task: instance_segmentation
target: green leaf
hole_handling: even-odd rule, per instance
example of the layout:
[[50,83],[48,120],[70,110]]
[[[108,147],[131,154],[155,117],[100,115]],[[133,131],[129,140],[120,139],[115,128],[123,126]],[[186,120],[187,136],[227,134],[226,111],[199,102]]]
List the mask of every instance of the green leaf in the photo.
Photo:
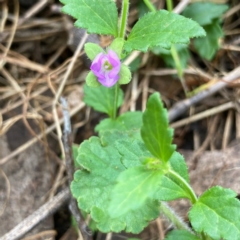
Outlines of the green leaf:
[[189,179],[188,168],[186,162],[184,158],[180,153],[175,151],[172,155],[169,161],[170,165],[172,169],[173,170],[177,173],[188,183],[189,183]]
[[74,163],[74,167],[76,168],[80,168],[80,166],[77,161],[78,151],[78,147],[80,147],[76,144],[73,144],[72,147],[72,154]]
[[223,32],[217,20],[214,20],[212,24],[204,26],[204,28],[207,34],[207,36],[203,38],[194,39],[194,45],[200,56],[208,60],[210,60],[214,57],[216,52],[219,48],[219,38],[223,36]]
[[91,43],[86,43],[84,47],[85,52],[88,57],[90,60],[94,60],[97,55],[102,52],[104,52],[102,48],[97,44]]
[[139,1],[137,8],[138,8],[138,18],[140,18],[144,16],[145,14],[149,12],[149,10],[144,1]]
[[146,110],[143,115],[143,125],[141,129],[141,135],[144,142],[149,151],[156,157],[160,160],[164,162],[168,161],[175,150],[176,146],[172,144],[173,133],[173,129],[169,128],[167,110],[163,106],[159,93],[154,93],[149,97]]
[[93,73],[94,72],[90,71],[87,76],[86,79],[86,83],[88,87],[93,87],[93,88],[101,86],[101,85],[98,81],[96,77]]
[[112,35],[116,37],[118,34],[118,16],[116,4],[111,0],[61,0],[59,1],[65,5],[62,9],[63,12],[70,15],[76,19],[75,26],[81,28],[87,29],[88,33],[94,33],[101,34]]
[[199,199],[196,204],[194,204],[190,211],[189,216],[192,225],[194,229],[198,232],[204,232],[212,238],[217,240],[221,239],[230,240],[240,240],[240,203],[238,199],[236,199],[236,193],[230,189],[225,189],[221,187],[217,186],[209,189],[201,195]]
[[[163,59],[166,65],[173,68],[176,68],[176,66],[175,62],[173,58],[170,50],[159,47],[154,47],[152,50],[153,53],[157,55],[160,55]],[[176,47],[180,61],[182,68],[186,68],[187,67],[187,63],[189,59],[190,55],[189,54],[188,46],[186,45],[180,44],[176,44]]]
[[[98,229],[104,232],[111,232],[109,231],[118,232],[124,230],[128,232],[139,233],[148,223],[148,222],[155,218],[159,215],[159,202],[154,200],[147,199],[144,205],[141,209],[135,209],[125,213],[119,217],[113,218],[109,215],[108,211],[112,190],[115,186],[117,177],[127,168],[122,164],[123,157],[119,152],[115,143],[119,136],[114,132],[112,137],[112,132],[104,132],[100,139],[96,137],[92,137],[88,140],[83,142],[79,148],[78,163],[81,165],[82,169],[77,171],[74,175],[74,180],[71,185],[71,189],[73,196],[77,199],[79,208],[91,214],[92,218],[96,222]],[[141,162],[140,159],[135,159],[136,161],[135,165],[141,166]],[[124,135],[126,140],[126,131]],[[127,155],[125,160],[126,162],[128,157]]]
[[116,147],[121,155],[122,157],[122,161],[123,165],[127,168],[138,167],[140,163],[141,162],[142,162],[147,158],[152,157],[151,153],[148,151],[144,143],[138,139],[134,139],[134,138],[126,140],[126,137],[124,141],[124,139],[121,140],[116,142]]
[[202,239],[185,230],[174,230],[170,232],[164,240],[200,240]]
[[142,112],[136,112],[138,111],[134,112],[128,112],[124,113],[115,119],[107,118],[101,121],[95,128],[95,130],[96,132],[107,131],[115,130],[122,131],[139,130],[141,128],[142,124]]
[[117,186],[113,189],[112,198],[108,211],[112,218],[118,217],[130,211],[143,209],[148,199],[153,197],[155,193],[159,186],[158,184],[161,180],[163,173],[160,171],[149,170],[144,167],[139,167],[129,168],[120,174],[117,180]]
[[[115,91],[114,87],[110,88],[105,87],[101,85],[101,86],[97,88],[93,88],[89,87],[86,85],[84,85],[84,101],[87,105],[92,107],[93,108],[97,111],[102,112],[108,114],[112,119],[113,115],[113,111],[114,107],[113,105],[115,93]],[[118,107],[122,105],[123,99],[123,92],[120,88],[118,99]]]
[[160,46],[166,48],[170,48],[172,43],[181,43],[185,44],[189,43],[189,38],[196,37],[205,36],[205,32],[202,27],[199,26],[199,24],[191,20],[177,14],[169,12],[165,10],[160,10],[160,11],[148,13],[141,18],[134,26],[124,46],[125,50],[129,52],[135,49],[141,51],[146,52],[150,46],[150,48],[157,46]]
[[[191,199],[191,197],[185,189],[177,180],[170,176],[170,175],[167,174],[163,176],[163,177],[158,190],[156,192],[156,199],[160,200],[161,201],[170,201],[181,198],[187,198]],[[188,183],[189,183],[189,179],[187,166],[185,161],[183,157],[180,153],[176,152],[174,152],[171,157],[169,161],[172,170],[173,170],[178,174]]]
[[129,69],[126,65],[122,64],[121,66],[120,73],[120,77],[118,81],[119,84],[128,84],[131,80],[131,73]]
[[190,4],[188,7],[186,7],[182,14],[183,15],[188,18],[190,18],[197,22],[202,26],[211,24],[216,18],[220,18],[223,13],[228,9],[228,5],[224,4],[216,4],[209,2],[198,2]]

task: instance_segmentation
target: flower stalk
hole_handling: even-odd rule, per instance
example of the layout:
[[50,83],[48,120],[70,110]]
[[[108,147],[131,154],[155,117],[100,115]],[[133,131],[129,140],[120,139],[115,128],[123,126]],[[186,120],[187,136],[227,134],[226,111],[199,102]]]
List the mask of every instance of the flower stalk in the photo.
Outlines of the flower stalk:
[[114,102],[113,115],[113,119],[116,119],[117,115],[118,101],[119,89],[119,85],[117,82],[114,87],[115,87],[115,93]]
[[177,229],[181,230],[185,230],[190,232],[193,233],[192,231],[184,221],[175,213],[173,209],[169,207],[167,203],[163,202],[161,202],[160,207],[161,212],[172,222]]
[[126,28],[127,24],[127,20],[129,7],[129,0],[123,0],[122,4],[121,17],[120,22],[119,33],[118,37],[124,39],[125,35]]
[[[118,37],[124,39],[126,30],[127,22],[128,13],[129,9],[129,0],[123,0],[122,4],[121,17],[120,21],[119,32]],[[119,87],[120,87],[118,83],[116,83],[115,86],[115,94],[113,112],[113,119],[116,119],[117,115],[118,101]]]
[[177,182],[184,186],[185,191],[189,194],[190,200],[193,206],[198,200],[198,199],[196,195],[191,187],[187,182],[185,179],[184,179],[178,174],[174,171],[173,170],[169,170],[168,173],[170,175],[174,178],[177,179]]
[[145,4],[148,8],[150,11],[155,12],[156,10],[155,6],[148,0],[143,0]]

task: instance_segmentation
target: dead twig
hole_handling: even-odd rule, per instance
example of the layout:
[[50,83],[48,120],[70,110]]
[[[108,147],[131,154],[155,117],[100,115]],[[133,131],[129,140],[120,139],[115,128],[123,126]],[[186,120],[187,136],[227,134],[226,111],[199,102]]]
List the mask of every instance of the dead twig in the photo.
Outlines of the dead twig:
[[[70,116],[68,111],[68,107],[66,99],[62,98],[61,97],[62,110],[64,122],[64,126],[63,143],[65,154],[65,160],[68,179],[69,187],[73,180],[74,168],[74,163],[72,155],[72,133],[71,129]],[[78,208],[76,199],[74,199],[71,195],[70,200],[70,202],[69,207],[71,212],[74,216],[78,225],[78,227],[81,233],[83,240],[88,240],[92,239],[92,235],[87,226],[81,213]]]
[[0,240],[15,240],[19,239],[28,232],[35,226],[44,219],[55,212],[69,199],[70,195],[69,189],[68,188],[63,190],[42,206],[32,214],[26,218],[15,227],[9,232],[0,238]]
[[207,110],[196,114],[184,119],[178,121],[171,124],[171,127],[176,128],[181,127],[186,125],[200,120],[210,116],[215,115],[219,113],[230,109],[235,108],[235,104],[232,102],[228,102],[221,105]]
[[180,2],[179,3],[174,9],[173,12],[179,14],[185,9],[188,4],[189,4],[190,0],[183,0]]
[[170,109],[168,113],[169,119],[170,123],[171,122],[185,112],[190,107],[204,99],[212,95],[228,85],[228,83],[230,83],[239,78],[240,78],[240,67],[238,67],[236,68],[224,77],[223,76],[222,81],[219,81],[215,84],[207,89],[188,99],[186,99],[178,103]]

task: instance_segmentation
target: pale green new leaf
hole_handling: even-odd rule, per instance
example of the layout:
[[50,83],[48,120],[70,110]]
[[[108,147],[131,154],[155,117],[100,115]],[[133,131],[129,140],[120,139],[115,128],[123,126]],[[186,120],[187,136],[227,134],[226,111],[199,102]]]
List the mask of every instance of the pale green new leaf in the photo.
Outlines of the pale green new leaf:
[[189,183],[189,179],[188,168],[185,160],[183,156],[179,152],[175,151],[172,155],[169,161],[172,170],[173,170],[177,173],[188,183]]
[[141,135],[144,142],[149,151],[156,157],[160,160],[164,162],[168,161],[175,150],[176,146],[172,144],[173,133],[173,129],[169,128],[167,111],[164,107],[162,102],[160,98],[160,93],[153,93],[149,98],[147,104],[146,110],[143,114],[143,125],[141,129]]
[[133,50],[137,50],[145,52],[150,48],[157,46],[159,46],[170,49],[171,45],[174,43],[181,43],[185,44],[189,43],[189,39],[193,37],[198,37],[205,36],[205,32],[201,26],[197,23],[191,20],[177,14],[169,12],[165,10],[160,10],[160,11],[148,13],[141,18],[134,26],[124,46],[125,50],[129,52]]
[[199,199],[196,204],[194,204],[190,211],[189,216],[192,225],[196,232],[204,232],[212,238],[212,239],[217,240],[221,239],[228,240],[240,240],[240,203],[236,196],[237,195],[233,190],[229,189],[225,189],[221,187],[217,186],[209,189],[201,195]]
[[131,74],[130,70],[126,65],[122,64],[121,67],[119,75],[120,73],[120,77],[118,81],[119,84],[128,84],[131,80]]
[[[105,113],[109,115],[109,117],[113,118],[114,107],[115,87],[109,88],[102,86],[102,85],[96,88],[93,88],[86,85],[84,85],[84,101],[87,105],[92,107],[93,108],[97,111]],[[123,91],[120,89],[118,97],[118,107],[122,105],[123,99]]]
[[214,56],[216,52],[219,48],[219,37],[220,39],[223,35],[223,32],[218,21],[219,20],[216,20],[212,22],[212,24],[204,26],[204,28],[207,34],[206,37],[202,38],[194,39],[194,46],[202,58],[204,58],[208,60],[211,60]]
[[102,48],[97,44],[91,43],[86,43],[84,46],[84,48],[85,52],[89,59],[93,61],[98,54],[102,52],[104,52]]
[[116,37],[118,34],[118,17],[117,8],[115,2],[111,0],[61,0],[59,1],[65,5],[62,9],[63,12],[70,15],[76,19],[75,26],[82,28],[87,29],[88,33],[95,33],[99,34],[112,35]]
[[112,42],[110,46],[109,45],[109,49],[113,50],[118,56],[120,58],[121,58],[122,48],[123,50],[124,40],[121,38],[115,38]]
[[107,118],[103,120],[95,127],[95,131],[97,132],[114,130],[123,131],[138,130],[141,128],[142,124],[142,112],[136,112],[127,112],[122,114],[116,119]]
[[211,24],[213,20],[214,20],[221,17],[222,14],[228,9],[228,5],[224,4],[217,4],[209,2],[195,2],[197,3],[193,3],[186,7],[182,14],[183,15],[188,18],[190,18],[197,22],[202,26]]
[[[161,201],[169,201],[181,198],[187,198],[191,199],[191,196],[189,196],[188,191],[186,191],[183,185],[179,184],[179,182],[168,174],[167,174],[163,176],[161,183],[158,190],[156,192],[156,199],[160,200]],[[173,170],[179,175],[188,183],[189,183],[189,178],[187,166],[185,161],[183,157],[180,153],[176,152],[174,152],[171,157],[169,161],[172,170]]]
[[92,88],[96,88],[101,86],[100,82],[98,81],[96,77],[92,71],[91,71],[87,74],[86,79],[86,84],[87,86]]
[[128,212],[144,208],[145,204],[146,204],[147,200],[153,198],[155,191],[159,188],[159,184],[163,175],[162,171],[158,171],[147,169],[141,165],[140,167],[136,167],[130,168],[121,173],[117,180],[117,185],[113,190],[109,207],[108,211],[111,217],[114,218],[121,216]]
[[[118,136],[115,132],[112,137],[106,136],[112,134],[112,132],[105,132],[101,137],[104,141],[96,137],[92,137],[88,140],[83,142],[79,148],[78,163],[81,165],[82,169],[77,171],[74,175],[74,180],[71,185],[71,189],[73,196],[77,199],[79,208],[91,214],[91,216],[96,223],[98,229],[103,232],[111,232],[109,231],[118,232],[124,230],[128,232],[139,233],[148,223],[148,222],[155,218],[159,215],[159,202],[154,200],[147,199],[141,208],[133,209],[118,217],[113,218],[109,215],[108,210],[112,194],[112,190],[115,186],[118,176],[127,168],[123,165],[122,160],[123,156],[119,152],[114,143],[118,140]],[[139,159],[135,159],[137,165],[141,166],[141,162]]]
[[174,230],[170,232],[164,240],[200,240],[202,239],[185,230]]

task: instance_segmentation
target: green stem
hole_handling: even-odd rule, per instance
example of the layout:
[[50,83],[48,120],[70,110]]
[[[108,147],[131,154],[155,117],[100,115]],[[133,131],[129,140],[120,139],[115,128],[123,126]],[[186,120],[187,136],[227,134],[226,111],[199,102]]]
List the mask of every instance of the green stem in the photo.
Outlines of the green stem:
[[119,33],[118,37],[123,38],[124,40],[125,34],[126,29],[127,21],[129,6],[129,0],[123,0],[122,5],[121,17],[120,24]]
[[181,184],[187,192],[189,195],[191,203],[194,204],[198,201],[198,199],[190,185],[187,182],[187,181],[174,171],[170,169],[168,172],[168,174],[175,178],[179,184],[179,185]]
[[169,207],[167,203],[163,202],[161,202],[160,209],[160,210],[174,225],[177,229],[182,230],[186,230],[192,233],[193,233],[192,231],[184,221],[175,213],[173,209]]
[[155,6],[148,0],[143,0],[145,4],[148,8],[150,11],[155,12],[156,10]]
[[[123,0],[122,2],[122,6],[121,15],[120,24],[119,28],[118,37],[124,39],[125,35],[126,28],[128,15],[129,7],[129,0]],[[115,94],[113,106],[113,114],[112,118],[115,119],[116,119],[117,115],[118,103],[119,85],[117,82],[115,85]]]
[[117,116],[118,102],[119,86],[119,85],[117,82],[115,85],[115,94],[114,101],[113,105],[114,103],[113,108],[113,119],[116,119]]
[[173,4],[172,0],[168,0],[166,1],[167,5],[167,9],[170,13],[173,9]]
[[183,77],[183,71],[180,60],[179,55],[177,51],[176,46],[173,44],[172,43],[171,50],[171,54],[175,63],[177,70],[178,76],[180,80],[184,91],[186,96],[187,96],[188,89]]
[[[181,83],[186,96],[187,96],[188,89],[187,88],[185,81],[183,77],[183,71],[180,60],[179,55],[176,48],[174,44],[172,44],[171,49],[171,54],[175,63],[177,69],[178,75],[179,78]],[[172,12],[173,8],[173,4],[172,0],[166,0],[167,6],[167,10],[170,12]]]

